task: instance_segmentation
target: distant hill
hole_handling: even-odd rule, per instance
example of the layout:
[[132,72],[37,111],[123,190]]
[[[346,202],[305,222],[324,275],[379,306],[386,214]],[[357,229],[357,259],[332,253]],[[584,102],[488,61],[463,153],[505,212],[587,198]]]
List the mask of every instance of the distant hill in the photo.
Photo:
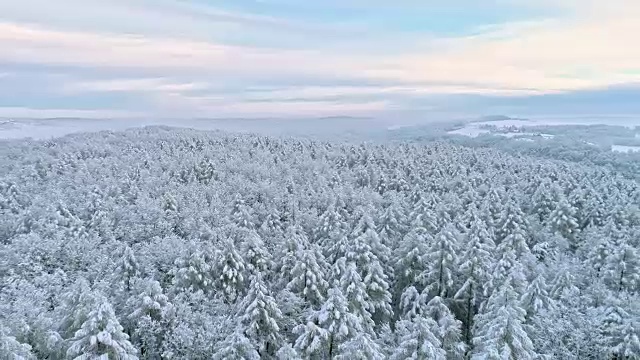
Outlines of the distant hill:
[[504,115],[486,115],[488,116],[483,116],[471,122],[486,122],[495,121],[514,120],[528,120],[524,118],[512,117]]

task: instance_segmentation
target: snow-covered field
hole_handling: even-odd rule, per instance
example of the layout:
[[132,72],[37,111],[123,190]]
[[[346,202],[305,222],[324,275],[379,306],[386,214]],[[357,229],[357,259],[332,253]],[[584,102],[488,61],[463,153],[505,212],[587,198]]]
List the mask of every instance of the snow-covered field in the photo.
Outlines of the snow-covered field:
[[612,145],[611,147],[611,151],[616,152],[628,153],[631,152],[640,152],[640,146],[632,146],[616,145]]

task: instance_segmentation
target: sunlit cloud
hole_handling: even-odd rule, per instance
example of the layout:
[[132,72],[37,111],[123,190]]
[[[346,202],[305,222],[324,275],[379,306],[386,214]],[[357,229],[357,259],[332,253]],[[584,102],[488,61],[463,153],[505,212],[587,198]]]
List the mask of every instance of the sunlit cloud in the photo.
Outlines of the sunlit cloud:
[[[40,99],[54,97],[92,96],[97,104],[110,93],[140,99],[139,107],[114,109],[149,114],[165,114],[170,107],[175,114],[207,116],[236,113],[246,115],[346,114],[429,108],[435,100],[465,107],[456,97],[465,96],[511,98],[529,98],[595,91],[607,92],[609,88],[640,84],[640,48],[633,46],[635,34],[640,33],[640,3],[628,0],[567,0],[555,1],[495,0],[484,5],[497,11],[506,6],[524,9],[546,9],[550,15],[479,25],[458,19],[450,19],[460,30],[457,35],[439,34],[428,26],[408,31],[372,26],[368,28],[358,21],[351,23],[339,17],[331,18],[327,14],[367,10],[371,16],[383,16],[391,4],[380,1],[331,1],[310,5],[284,0],[273,1],[273,8],[296,9],[305,14],[303,19],[293,12],[262,13],[266,5],[255,9],[241,1],[246,6],[172,1],[109,2],[68,0],[54,6],[41,0],[26,0],[25,4],[0,4],[0,61],[10,72],[12,66],[23,65],[44,69],[37,74],[47,86],[36,87],[37,81],[30,81],[21,87],[33,86],[33,109],[41,108]],[[401,0],[393,4],[399,9],[422,11],[434,6],[480,6],[467,0],[456,0],[446,5],[441,2]],[[0,94],[14,87],[19,79],[0,71]],[[5,113],[23,107],[4,100]],[[112,97],[100,111],[104,113],[115,105]],[[72,7],[88,16],[65,15]],[[315,10],[324,16],[312,17]]]

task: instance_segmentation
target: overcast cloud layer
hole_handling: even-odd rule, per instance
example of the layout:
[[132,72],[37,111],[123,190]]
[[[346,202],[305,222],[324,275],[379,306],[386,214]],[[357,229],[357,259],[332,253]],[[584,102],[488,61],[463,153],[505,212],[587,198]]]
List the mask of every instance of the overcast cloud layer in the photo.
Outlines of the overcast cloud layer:
[[0,116],[77,116],[126,118],[259,117],[362,116],[387,117],[503,113],[514,115],[549,114],[640,114],[640,49],[633,40],[640,32],[640,2],[633,0],[492,0],[488,1],[456,0],[443,1],[427,0],[335,0],[313,1],[283,0],[246,1],[168,0],[25,0],[0,2]]

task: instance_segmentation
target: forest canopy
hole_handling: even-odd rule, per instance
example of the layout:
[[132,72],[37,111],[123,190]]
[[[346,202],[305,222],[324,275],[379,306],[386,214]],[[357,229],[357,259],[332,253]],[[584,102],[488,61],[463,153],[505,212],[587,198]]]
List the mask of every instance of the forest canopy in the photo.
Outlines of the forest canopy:
[[305,139],[153,127],[119,132],[100,132],[39,141],[12,140],[0,143],[0,359],[497,359],[640,359],[640,208],[640,185],[636,177],[590,162],[561,160],[481,146],[469,147],[438,140],[426,143],[342,143]]

